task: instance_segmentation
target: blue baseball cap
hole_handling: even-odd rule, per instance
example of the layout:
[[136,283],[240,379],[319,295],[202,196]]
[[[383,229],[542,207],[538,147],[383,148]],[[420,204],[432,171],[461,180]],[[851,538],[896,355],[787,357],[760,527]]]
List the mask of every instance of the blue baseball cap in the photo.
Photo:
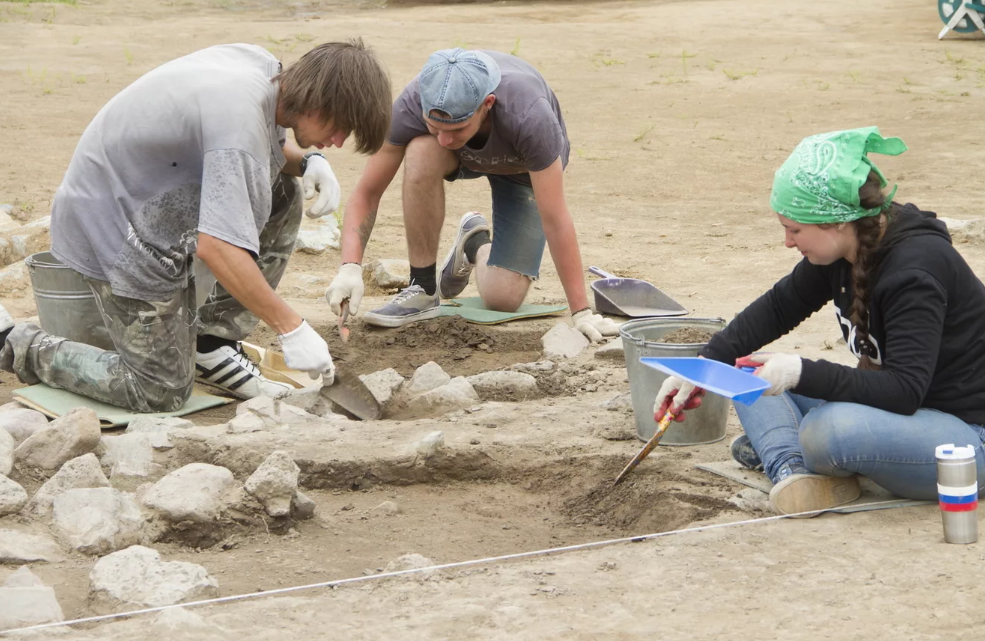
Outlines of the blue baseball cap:
[[[498,64],[488,55],[482,52],[457,48],[434,52],[428,59],[421,72],[419,80],[421,103],[425,117],[440,122],[452,124],[464,121],[471,117],[483,102],[500,84],[501,74]],[[433,109],[448,113],[451,118],[440,118],[429,115]]]

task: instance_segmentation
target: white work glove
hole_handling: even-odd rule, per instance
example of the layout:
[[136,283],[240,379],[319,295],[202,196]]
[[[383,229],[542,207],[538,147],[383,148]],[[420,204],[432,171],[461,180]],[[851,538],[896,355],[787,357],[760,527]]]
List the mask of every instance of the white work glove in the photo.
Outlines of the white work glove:
[[325,297],[332,310],[337,316],[341,316],[341,304],[343,300],[349,299],[349,313],[353,315],[357,313],[364,291],[364,287],[362,275],[362,266],[357,263],[346,263],[341,266],[337,274],[325,292]]
[[571,320],[574,327],[589,339],[593,343],[601,341],[603,336],[615,336],[619,334],[619,326],[613,321],[593,312],[589,307],[572,315]]
[[319,194],[318,199],[309,207],[306,213],[310,218],[319,218],[338,209],[341,198],[341,188],[327,160],[319,155],[308,156],[305,172],[303,178],[304,198],[308,200],[314,198],[316,190]]
[[[692,384],[674,376],[668,376],[664,381],[655,398],[653,409],[655,421],[659,422],[668,410],[679,412],[675,417],[675,421],[680,422],[684,420],[684,412],[679,410],[689,410],[697,408],[701,405],[705,390],[696,387]],[[694,398],[690,397],[694,392]]]
[[757,353],[737,360],[737,365],[757,368],[753,373],[771,384],[770,388],[765,391],[763,395],[774,396],[794,388],[798,385],[802,371],[802,360],[799,356],[781,353]]
[[334,381],[335,370],[332,358],[327,343],[306,321],[302,321],[301,325],[291,332],[278,336],[286,365],[293,369],[308,372],[313,379],[321,375],[323,385],[331,385]]

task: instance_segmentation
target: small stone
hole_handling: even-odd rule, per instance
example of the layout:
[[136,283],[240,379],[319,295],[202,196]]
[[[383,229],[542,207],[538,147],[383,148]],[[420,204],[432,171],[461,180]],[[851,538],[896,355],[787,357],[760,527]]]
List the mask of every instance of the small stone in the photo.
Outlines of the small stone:
[[401,289],[409,285],[410,271],[409,261],[397,259],[379,259],[371,262],[363,267],[364,280],[368,280],[372,284],[381,289]]
[[0,291],[5,292],[15,292],[25,290],[30,287],[30,278],[28,270],[23,260],[21,260],[0,269]]
[[410,570],[421,569],[433,566],[435,564],[429,559],[420,554],[413,553],[400,556],[387,564],[383,570],[386,573]]
[[515,371],[490,371],[467,377],[468,381],[482,400],[513,401],[521,401],[536,397],[539,393],[536,378],[529,374]]
[[396,392],[400,389],[406,379],[391,367],[387,369],[378,371],[371,374],[360,376],[360,379],[370,391],[381,406],[386,406],[390,401]]
[[21,532],[13,530],[0,530],[0,564],[18,565],[39,562],[56,562],[64,560],[64,556],[60,548],[51,537]]
[[407,393],[411,396],[416,396],[438,388],[450,382],[451,378],[437,363],[431,361],[416,369],[409,383],[406,388]]
[[192,463],[172,472],[153,485],[141,499],[142,504],[172,522],[190,521],[200,523],[206,523],[214,521],[237,500],[235,493],[239,486],[236,482],[231,471],[225,468],[202,463]]
[[[325,223],[315,223],[313,228],[301,229],[298,233],[295,245],[295,251],[318,255],[323,253],[330,248],[337,249],[340,247],[340,240],[341,234],[338,227]],[[334,221],[334,217],[328,217]]]
[[435,431],[430,433],[416,443],[414,449],[416,453],[426,459],[432,457],[439,449],[443,447],[445,442],[443,431]]
[[146,547],[137,545],[105,556],[96,563],[89,575],[90,585],[89,601],[95,613],[101,614],[138,608],[158,607],[218,597],[218,582],[200,565],[184,562],[164,562],[157,551]]
[[98,449],[102,452],[100,461],[103,466],[111,468],[110,478],[124,477],[131,478],[145,478],[161,475],[162,467],[154,462],[154,447],[149,433],[125,433],[118,435],[105,437],[101,441]]
[[625,362],[625,353],[621,337],[616,337],[598,348],[595,352],[594,357],[598,359],[609,360],[617,362]]
[[36,432],[49,427],[48,418],[40,412],[22,407],[4,409],[0,414],[0,429],[9,433],[18,445]]
[[332,403],[320,394],[320,389],[316,388],[304,388],[291,391],[279,400],[283,402],[298,408],[312,415],[333,420],[349,420],[343,416],[334,412],[332,408]]
[[533,374],[540,374],[552,372],[556,368],[555,362],[548,360],[529,363],[524,363],[516,364],[510,367],[511,370],[516,371]]
[[255,414],[246,414],[236,417],[227,423],[227,432],[231,434],[239,434],[263,431],[267,428],[263,419]]
[[27,566],[22,566],[8,578],[0,589],[0,630],[5,630],[64,621],[64,616],[53,589],[44,585],[40,579],[28,570]]
[[631,393],[626,393],[620,394],[608,400],[601,403],[600,407],[609,411],[633,412]]
[[275,451],[265,460],[247,480],[245,484],[246,491],[259,500],[267,514],[272,517],[285,517],[290,515],[292,502],[297,492],[300,469],[289,454],[284,451]]
[[316,503],[306,495],[298,491],[293,498],[291,506],[291,513],[292,517],[298,520],[307,520],[314,517],[316,507]]
[[163,417],[139,416],[128,424],[125,434],[146,434],[151,446],[157,450],[167,450],[173,447],[170,437],[172,432],[194,428],[195,424],[189,420],[176,417]]
[[16,446],[14,438],[11,434],[4,430],[0,430],[0,475],[7,476],[10,474],[13,468],[14,457],[14,453]]
[[144,519],[137,505],[130,496],[113,488],[70,489],[55,498],[53,506],[53,521],[54,531],[65,544],[77,551],[87,554],[102,555],[143,542],[144,536]]
[[394,501],[384,501],[372,511],[381,513],[387,516],[391,516],[399,514],[403,511],[401,509]]
[[579,331],[566,322],[560,321],[541,338],[544,350],[544,356],[548,359],[565,359],[572,358],[578,355],[590,344],[588,339]]
[[[237,418],[251,416],[259,417],[266,429],[274,429],[286,426],[294,426],[320,422],[317,417],[289,403],[276,399],[272,399],[266,396],[259,396],[242,403],[236,408]],[[230,421],[231,427],[234,422]]]
[[22,486],[10,479],[4,476],[0,476],[0,517],[19,513],[28,500],[28,495]]
[[110,483],[104,474],[99,462],[94,454],[89,453],[66,462],[60,470],[38,489],[27,505],[25,511],[29,514],[42,517],[50,516],[53,503],[56,496],[71,489],[109,487]]
[[473,406],[479,399],[478,395],[469,382],[463,377],[456,377],[446,384],[412,398],[407,405],[407,409],[411,414],[424,415],[437,415],[457,410],[465,409]]
[[13,454],[18,465],[36,468],[49,472],[55,472],[67,461],[92,451],[101,439],[101,431],[99,421],[94,411],[84,407],[78,407],[52,422],[46,428],[36,432],[20,444]]

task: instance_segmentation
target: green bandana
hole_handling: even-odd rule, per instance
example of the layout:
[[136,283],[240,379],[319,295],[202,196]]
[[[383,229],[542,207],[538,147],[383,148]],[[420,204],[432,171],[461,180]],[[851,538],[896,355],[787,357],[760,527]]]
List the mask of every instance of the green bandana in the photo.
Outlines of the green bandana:
[[888,184],[881,171],[866,156],[870,152],[896,156],[908,149],[900,138],[882,138],[876,126],[809,136],[801,141],[791,155],[775,173],[770,203],[774,211],[795,222],[807,224],[850,222],[864,217],[876,215],[888,208],[896,191],[895,185],[882,206],[866,210],[860,206],[859,191],[871,170],[878,175],[882,188]]

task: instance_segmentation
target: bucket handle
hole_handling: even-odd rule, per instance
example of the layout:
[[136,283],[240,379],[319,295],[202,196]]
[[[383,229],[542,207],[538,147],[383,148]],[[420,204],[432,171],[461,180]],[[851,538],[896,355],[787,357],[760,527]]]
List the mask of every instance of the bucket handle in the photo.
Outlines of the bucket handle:
[[608,279],[619,278],[613,274],[609,273],[598,267],[594,266],[590,266],[588,269],[589,272],[598,276],[605,279]]

